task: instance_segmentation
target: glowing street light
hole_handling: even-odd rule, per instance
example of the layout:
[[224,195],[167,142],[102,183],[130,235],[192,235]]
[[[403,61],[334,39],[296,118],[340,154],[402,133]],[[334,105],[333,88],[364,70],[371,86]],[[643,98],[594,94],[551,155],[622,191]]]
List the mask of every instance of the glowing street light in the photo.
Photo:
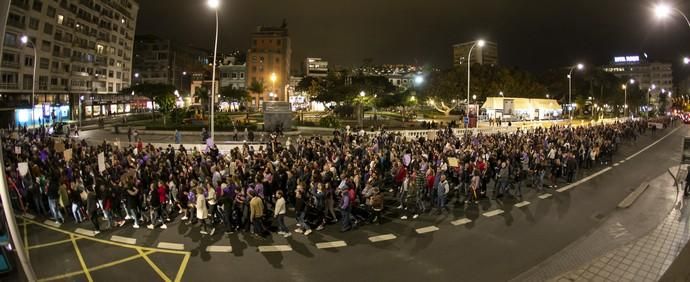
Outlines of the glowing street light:
[[627,109],[627,89],[629,84],[631,85],[635,83],[635,80],[631,78],[626,83],[622,85],[622,89],[624,90],[624,94],[625,114],[626,118],[628,116]]
[[468,53],[467,60],[467,77],[468,75],[467,84],[467,106],[468,104],[466,115],[468,124],[467,125],[469,128],[469,115],[470,91],[471,63],[471,55],[473,50],[477,45],[480,49],[481,48],[485,45],[485,41],[481,39],[476,41],[475,42],[471,47]]
[[[581,63],[577,63],[577,64],[571,67],[569,72],[567,76],[569,85],[569,94],[568,99],[569,97],[568,104],[572,104],[572,99],[571,101],[572,93],[572,74],[574,69],[582,70],[584,67],[585,66]],[[570,119],[572,119],[572,112],[571,110],[569,111]]]
[[690,27],[690,20],[688,20],[687,16],[680,10],[676,8],[665,3],[659,3],[654,6],[654,14],[656,15],[657,19],[664,19],[669,17],[675,12],[681,15],[685,20],[689,27]]
[[418,76],[415,76],[414,81],[415,85],[419,85],[423,83],[424,81],[424,77],[420,75],[416,75]]
[[683,63],[687,65],[688,64],[690,64],[690,58],[686,57],[683,58]]
[[219,28],[218,9],[220,5],[220,0],[208,0],[207,3],[208,7],[215,11],[215,32],[214,49],[212,67],[212,80],[210,100],[211,104],[210,107],[211,111],[210,124],[211,139],[215,141],[214,111],[215,113],[215,90],[216,92],[215,81],[216,72],[217,54],[218,40]]
[[31,123],[33,124],[35,119],[34,112],[35,96],[36,78],[37,66],[37,62],[39,59],[38,57],[35,43],[31,40],[30,40],[28,36],[25,35],[20,38],[20,40],[22,44],[27,46],[30,44],[34,53],[33,68],[32,86],[31,105],[31,115],[32,119]]

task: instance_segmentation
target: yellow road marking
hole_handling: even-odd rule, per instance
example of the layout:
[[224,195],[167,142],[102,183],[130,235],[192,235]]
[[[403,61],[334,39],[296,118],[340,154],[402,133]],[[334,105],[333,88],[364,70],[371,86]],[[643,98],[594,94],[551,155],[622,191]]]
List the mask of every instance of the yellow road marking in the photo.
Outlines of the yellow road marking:
[[[92,268],[87,269],[91,272],[102,269],[110,267],[140,258],[142,258],[142,254],[138,254],[128,257],[107,263],[92,267]],[[39,279],[39,281],[44,281],[63,280],[66,278],[82,274],[85,272],[83,271],[76,271],[60,275]],[[148,251],[143,254],[148,255],[154,253],[154,251]]]
[[151,267],[164,281],[169,282],[171,281],[163,271],[162,272],[154,262],[145,254],[144,253],[141,249],[137,249],[140,255],[141,254],[143,258]]
[[68,239],[50,242],[48,243],[41,244],[30,246],[26,249],[29,250],[34,249],[51,246],[60,244],[67,243],[81,239],[82,238],[76,238],[76,237],[73,239]]
[[183,259],[183,260],[178,271],[177,275],[175,279],[175,282],[180,282],[186,269],[186,267],[188,263],[190,257],[190,253],[188,252]]
[[89,240],[101,243],[113,245],[125,248],[134,249],[141,249],[147,251],[161,252],[163,253],[185,255],[190,253],[187,251],[182,251],[162,249],[147,247],[138,246],[125,244],[97,238],[89,237],[85,237],[81,235],[48,225],[30,220],[28,221],[44,228],[79,238],[83,238]]
[[81,254],[74,235],[70,235],[71,240],[72,238],[72,243],[82,268],[86,277],[89,282],[92,282],[93,280]]
[[29,252],[28,233],[27,227],[28,223],[26,220],[27,219],[22,218],[23,226],[23,230],[24,234],[23,239],[24,237],[24,247],[27,258],[30,260]]

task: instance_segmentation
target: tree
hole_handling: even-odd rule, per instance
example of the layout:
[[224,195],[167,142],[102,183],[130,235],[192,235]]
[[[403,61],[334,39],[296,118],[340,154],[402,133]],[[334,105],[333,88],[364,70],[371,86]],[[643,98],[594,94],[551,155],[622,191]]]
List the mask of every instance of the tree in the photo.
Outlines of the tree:
[[250,99],[249,93],[247,90],[234,88],[230,86],[227,86],[220,89],[220,93],[221,97],[229,101],[233,101],[241,103],[246,101]]
[[456,108],[459,103],[460,95],[464,92],[461,83],[466,83],[466,78],[463,82],[463,74],[466,76],[466,71],[463,73],[462,68],[454,68],[444,71],[431,73],[426,84],[421,88],[420,97],[417,98],[422,100],[420,101],[425,101],[436,110],[448,116],[452,110]]
[[[176,90],[173,85],[156,83],[158,84],[145,83],[137,84],[127,88],[121,90],[119,94],[126,95],[133,93],[147,98],[153,102],[158,103],[158,101],[165,102],[168,98],[165,96],[172,96],[173,102],[172,102],[174,107],[174,100],[175,98],[173,94]],[[158,109],[163,113],[162,107]]]
[[163,120],[165,126],[166,124],[166,116],[170,114],[174,110],[176,106],[175,102],[176,98],[172,93],[167,93],[169,94],[163,94],[159,95],[154,98],[154,102],[158,105],[159,113],[160,111],[163,115]]
[[261,82],[257,80],[253,80],[247,89],[250,92],[259,95],[264,93],[266,88],[262,81]]

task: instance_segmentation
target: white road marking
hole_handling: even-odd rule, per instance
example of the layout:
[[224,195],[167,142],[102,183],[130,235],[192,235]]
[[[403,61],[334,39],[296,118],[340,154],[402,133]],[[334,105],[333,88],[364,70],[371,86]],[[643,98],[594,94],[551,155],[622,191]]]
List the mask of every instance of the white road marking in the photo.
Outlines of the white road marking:
[[472,222],[473,221],[467,218],[462,218],[457,220],[451,221],[451,224],[455,226],[464,225]]
[[62,225],[60,224],[50,220],[45,220],[43,223],[50,226],[59,228]]
[[502,214],[505,212],[501,209],[497,209],[495,210],[483,213],[483,216],[487,217],[491,217]]
[[612,165],[615,167],[619,166],[619,163],[617,163]]
[[159,248],[165,249],[180,250],[184,250],[184,246],[183,244],[175,243],[161,242],[156,246]]
[[649,145],[632,155],[631,155],[624,160],[629,160],[633,158],[639,154],[645,151],[655,145],[669,136],[682,127],[677,127],[677,128],[673,130],[667,134],[663,137],[653,143]]
[[22,216],[29,219],[34,219],[35,217],[35,216],[29,213],[26,213]]
[[292,248],[288,245],[270,245],[268,246],[258,246],[259,252],[285,252],[292,251]]
[[346,245],[348,244],[344,241],[334,241],[330,242],[327,242],[317,243],[316,246],[318,249],[335,248],[348,246]]
[[612,167],[607,167],[603,169],[576,182],[563,187],[556,190],[558,192],[564,192],[571,189],[596,177],[612,169]]
[[136,239],[134,238],[125,237],[114,235],[112,235],[110,240],[112,241],[129,244],[136,244]]
[[515,207],[520,208],[531,204],[531,203],[527,201],[523,201],[514,205]]
[[228,253],[232,252],[232,247],[230,246],[208,246],[206,249],[207,252],[215,252]]
[[78,234],[84,235],[86,236],[93,237],[94,235],[94,231],[90,230],[88,230],[81,228],[77,228],[74,232]]
[[544,193],[546,194],[539,195],[538,198],[542,199],[546,199],[551,197],[553,195],[549,193]]
[[398,238],[393,234],[383,234],[385,235],[372,236],[368,238],[369,240],[370,241],[374,243],[383,241],[392,240]]
[[439,229],[438,227],[434,226],[429,226],[427,227],[419,228],[415,230],[418,234],[422,234],[432,232],[438,231]]

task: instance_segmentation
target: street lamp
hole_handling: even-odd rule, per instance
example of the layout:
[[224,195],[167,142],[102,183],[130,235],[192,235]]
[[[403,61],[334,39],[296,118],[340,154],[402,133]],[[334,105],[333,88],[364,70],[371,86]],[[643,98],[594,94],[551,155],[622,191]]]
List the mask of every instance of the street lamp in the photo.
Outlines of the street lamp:
[[81,128],[82,121],[83,115],[83,110],[82,105],[84,98],[84,97],[82,94],[79,99],[79,127]]
[[367,94],[363,91],[360,91],[359,96],[361,97],[359,105],[359,127],[362,128],[363,126],[363,99],[366,95]]
[[468,75],[467,84],[467,110],[466,114],[467,120],[467,126],[468,128],[470,124],[469,115],[470,95],[470,91],[471,63],[471,55],[473,50],[477,45],[480,49],[481,48],[485,45],[485,41],[480,39],[480,40],[475,41],[475,42],[471,47],[468,53],[467,62],[467,77]]
[[659,19],[663,19],[669,17],[674,12],[676,12],[682,16],[685,20],[689,27],[690,27],[690,21],[686,15],[680,10],[676,8],[664,3],[662,3],[655,5],[654,10],[655,16]]
[[424,80],[423,76],[419,75],[416,75],[414,79],[414,83],[415,85],[419,85],[423,83],[424,81]]
[[273,72],[272,74],[271,72],[270,79],[272,83],[272,93],[275,92],[275,83],[277,79],[277,77],[275,73]]
[[628,80],[630,81],[626,81],[626,83],[622,85],[622,89],[624,90],[624,103],[625,115],[627,118],[628,114],[627,109],[628,109],[627,100],[627,89],[629,84],[631,85],[635,83],[635,80],[633,79]]
[[37,62],[39,58],[38,59],[37,53],[36,46],[33,41],[28,38],[29,37],[25,35],[20,38],[20,40],[23,45],[27,45],[28,46],[30,44],[33,50],[34,54],[33,66],[32,89],[31,100],[30,98],[31,104],[31,112],[32,122],[31,120],[32,126],[35,121],[34,107],[35,103],[35,92],[36,82]]
[[499,94],[501,97],[504,97],[504,95],[503,91],[500,91]]
[[686,57],[683,58],[683,63],[687,65],[688,64],[690,64],[690,58]]
[[578,63],[570,68],[569,74],[567,75],[569,86],[569,110],[570,119],[572,120],[572,110],[570,107],[572,107],[572,102],[571,98],[572,94],[572,74],[574,69],[582,70],[584,67],[584,65],[580,63]]
[[210,104],[211,112],[210,123],[211,139],[215,140],[214,120],[215,92],[215,81],[217,57],[218,37],[219,30],[218,9],[220,5],[220,0],[208,0],[207,4],[215,13],[215,33],[214,50],[212,67],[212,71],[211,100],[210,98],[211,106]]
[[546,98],[549,99],[550,97],[550,95],[548,94],[546,94]]

